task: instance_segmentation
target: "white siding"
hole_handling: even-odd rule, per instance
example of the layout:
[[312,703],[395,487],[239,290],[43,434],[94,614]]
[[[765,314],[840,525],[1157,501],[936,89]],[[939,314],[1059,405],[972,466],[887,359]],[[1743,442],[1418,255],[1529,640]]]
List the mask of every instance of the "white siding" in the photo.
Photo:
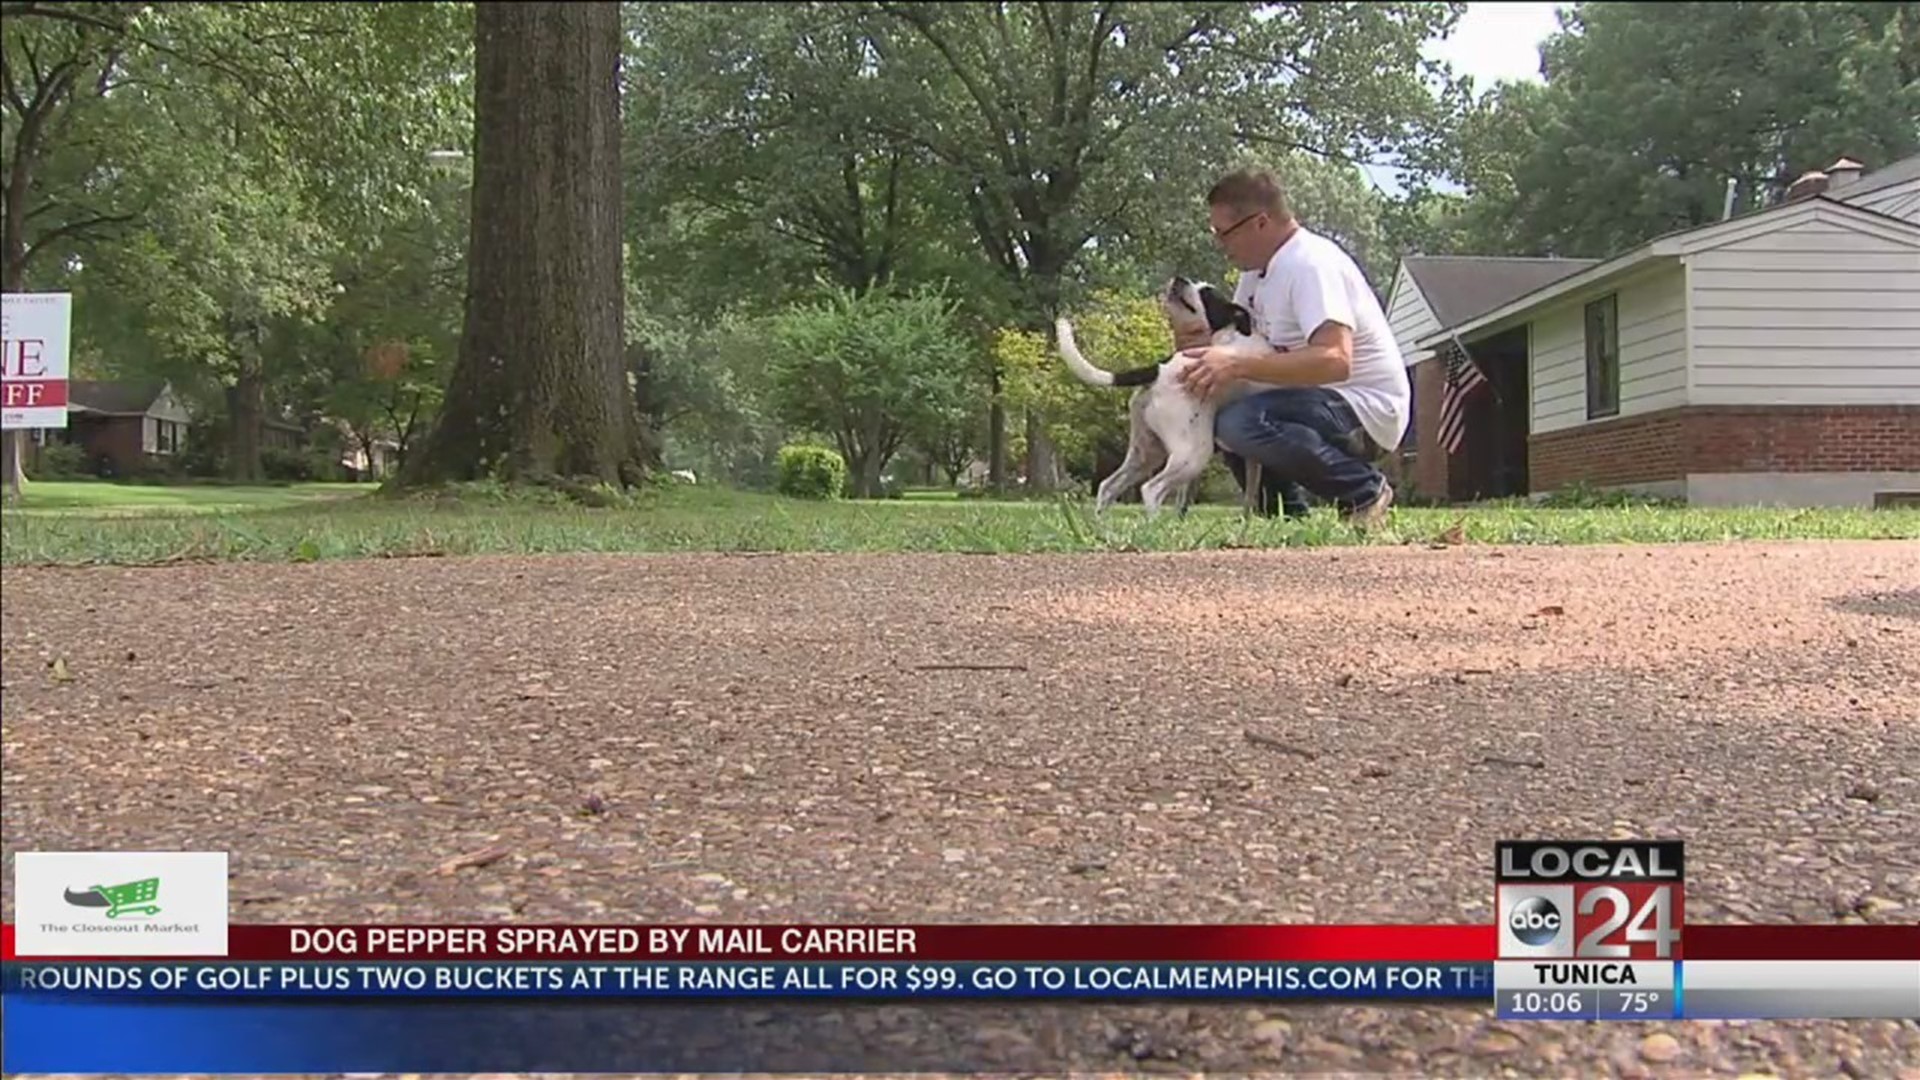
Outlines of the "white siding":
[[1536,317],[1532,325],[1529,377],[1532,398],[1531,433],[1540,434],[1580,425],[1586,421],[1585,400],[1584,320],[1582,305],[1572,304],[1553,307]]
[[1849,198],[1845,188],[1831,194],[1836,198],[1861,208],[1920,224],[1920,177],[1867,193],[1857,198]]
[[183,451],[187,425],[191,422],[191,415],[169,385],[164,386],[142,419],[142,451],[149,454],[170,454]]
[[174,394],[170,386],[164,388],[149,410],[149,415],[183,424],[191,423],[191,414]]
[[1693,286],[1693,386],[1690,403],[1712,405],[1920,404],[1920,236],[1902,235],[1896,226],[1868,230],[1835,215],[1819,214],[1774,231],[1688,256]]
[[1415,342],[1443,328],[1403,262],[1398,269],[1389,299],[1388,319],[1393,334],[1408,367],[1433,355],[1431,350],[1416,349]]
[[1585,290],[1549,307],[1533,320],[1530,374],[1532,402],[1531,431],[1537,434],[1570,428],[1587,422],[1585,359],[1585,303],[1612,293],[1617,294],[1621,383],[1619,417],[1639,415],[1687,403],[1685,276],[1680,267],[1669,266],[1612,286]]

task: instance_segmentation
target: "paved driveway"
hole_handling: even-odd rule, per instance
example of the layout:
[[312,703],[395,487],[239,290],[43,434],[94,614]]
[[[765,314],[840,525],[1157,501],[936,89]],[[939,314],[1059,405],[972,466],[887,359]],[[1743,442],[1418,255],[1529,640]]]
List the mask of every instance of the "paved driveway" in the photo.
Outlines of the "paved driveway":
[[[1492,841],[1501,837],[1630,834],[1687,840],[1690,921],[1910,921],[1920,912],[1920,544],[1884,543],[1539,549],[1462,548],[1098,556],[599,556],[5,571],[4,848],[188,848],[231,851],[236,921],[1490,922]],[[951,1053],[1004,1069],[1407,1073],[1915,1075],[1920,1029],[1908,1022],[1541,1026],[1500,1024],[1473,1007],[1230,1006],[832,1010],[851,1038]],[[823,1041],[781,1012],[756,1027],[774,1050]],[[498,857],[448,875],[435,868],[481,850]]]

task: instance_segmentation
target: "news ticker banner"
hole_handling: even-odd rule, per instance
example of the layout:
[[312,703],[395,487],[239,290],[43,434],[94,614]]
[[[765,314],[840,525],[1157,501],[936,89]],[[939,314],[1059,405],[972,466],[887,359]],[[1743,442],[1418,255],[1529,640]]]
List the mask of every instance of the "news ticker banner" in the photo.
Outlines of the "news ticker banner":
[[[840,999],[849,1000],[1060,999],[1086,1001],[1221,1000],[1404,1000],[1485,1002],[1492,995],[1503,1014],[1564,1019],[1920,1017],[1920,928],[1895,926],[1689,927],[1690,955],[1684,962],[1648,960],[1471,959],[1492,953],[1495,928],[1448,926],[1141,926],[696,927],[458,926],[235,926],[228,958],[56,958],[19,956],[1,936],[0,992],[17,1001],[167,1001],[361,999]],[[913,958],[859,956],[834,948],[830,958],[779,944],[838,939],[883,929],[915,943]],[[652,933],[687,933],[685,945],[649,952],[619,946]],[[322,956],[306,946],[321,938],[336,943]],[[1345,951],[1361,959],[1329,959]]]
[[[0,927],[5,1069],[10,1072],[381,1071],[630,1071],[672,1049],[675,1031],[715,1030],[719,1055],[687,1060],[685,1071],[766,1071],[770,1058],[732,1054],[748,1008],[807,1027],[847,1002],[911,1003],[922,1018],[989,1001],[1049,1004],[1183,1000],[1494,1002],[1501,1017],[1543,1019],[1920,1017],[1920,928],[1909,926],[1684,926],[1684,853],[1676,843],[1503,842],[1495,850],[1495,926],[1005,925],[845,926],[687,925],[228,925],[224,853],[22,853],[16,856],[16,925]],[[647,1048],[639,1057],[582,1057],[581,1041],[598,1039]],[[89,1032],[142,1032],[146,1048],[130,1057]],[[475,1049],[509,1028],[525,1039],[486,1058]],[[351,1062],[333,1048],[341,1032],[360,1032]]]

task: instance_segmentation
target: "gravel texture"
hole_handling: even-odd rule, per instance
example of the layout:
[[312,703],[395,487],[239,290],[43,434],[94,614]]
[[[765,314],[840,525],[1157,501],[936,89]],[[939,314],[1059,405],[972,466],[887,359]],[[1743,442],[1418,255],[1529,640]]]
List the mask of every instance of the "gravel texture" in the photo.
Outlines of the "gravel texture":
[[[1636,547],[1391,549],[1024,557],[834,555],[483,558],[85,570],[9,569],[4,575],[4,849],[227,849],[235,921],[1196,922],[1490,922],[1492,841],[1508,836],[1676,836],[1687,840],[1690,922],[1914,921],[1920,898],[1920,544],[1883,542]],[[1920,1080],[1920,1025],[1905,1021],[1554,1025],[1502,1024],[1480,1007],[1222,1005],[819,1009],[758,1025],[770,1047],[841,1025],[861,1038],[958,1054],[982,1069],[1019,1073],[1876,1076]]]

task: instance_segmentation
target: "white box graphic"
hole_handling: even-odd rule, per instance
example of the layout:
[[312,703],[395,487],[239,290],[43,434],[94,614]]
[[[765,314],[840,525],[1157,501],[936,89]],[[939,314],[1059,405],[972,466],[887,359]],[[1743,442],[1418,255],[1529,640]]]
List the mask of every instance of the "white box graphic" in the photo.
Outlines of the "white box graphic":
[[15,854],[15,951],[19,957],[111,956],[226,956],[228,947],[228,855],[224,852],[23,852]]

